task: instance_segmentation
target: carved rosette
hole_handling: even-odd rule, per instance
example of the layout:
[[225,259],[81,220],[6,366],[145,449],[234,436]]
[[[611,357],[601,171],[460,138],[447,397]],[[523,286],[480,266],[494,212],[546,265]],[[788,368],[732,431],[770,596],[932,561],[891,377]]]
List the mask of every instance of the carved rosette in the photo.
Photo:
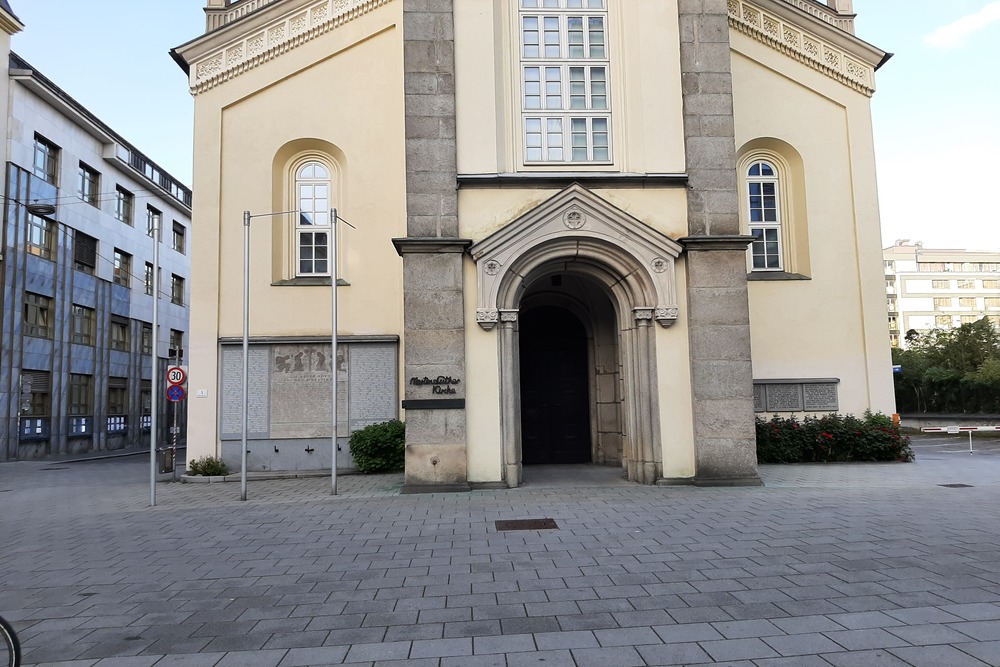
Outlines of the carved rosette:
[[476,312],[476,321],[485,331],[489,331],[493,329],[499,320],[499,310],[495,308],[478,308]]

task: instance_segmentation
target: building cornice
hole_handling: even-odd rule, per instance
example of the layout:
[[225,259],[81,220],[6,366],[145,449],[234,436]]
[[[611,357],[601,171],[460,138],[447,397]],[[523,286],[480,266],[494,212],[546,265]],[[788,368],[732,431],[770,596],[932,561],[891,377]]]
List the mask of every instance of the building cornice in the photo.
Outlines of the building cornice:
[[9,35],[13,35],[23,30],[24,27],[14,15],[5,11],[0,8],[0,29],[7,33]]
[[286,52],[310,41],[388,3],[393,0],[314,0],[310,2],[300,1],[289,3],[277,2],[265,5],[238,20],[172,50],[171,55],[188,72],[191,92],[197,94],[215,87]]
[[891,55],[855,37],[850,33],[783,0],[726,0],[731,28],[792,58],[867,96],[875,93],[875,70]]

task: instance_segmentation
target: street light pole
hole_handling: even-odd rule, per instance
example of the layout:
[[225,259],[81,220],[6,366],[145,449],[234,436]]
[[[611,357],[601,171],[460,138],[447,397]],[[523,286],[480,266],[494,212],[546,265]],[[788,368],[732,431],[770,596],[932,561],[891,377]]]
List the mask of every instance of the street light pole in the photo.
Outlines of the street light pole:
[[331,491],[333,495],[337,495],[337,456],[338,452],[337,435],[337,374],[338,368],[337,359],[338,329],[337,278],[337,222],[338,218],[337,209],[333,208],[331,212],[330,256],[331,268],[331,310],[332,316],[331,339],[332,413],[332,436]]
[[157,398],[160,390],[158,383],[158,327],[159,277],[159,231],[160,221],[159,216],[153,216],[152,221],[153,253],[153,262],[152,279],[153,283],[152,296],[153,296],[151,350],[151,389],[150,396],[151,400],[150,445],[150,506],[156,506],[156,452],[158,421],[158,402]]

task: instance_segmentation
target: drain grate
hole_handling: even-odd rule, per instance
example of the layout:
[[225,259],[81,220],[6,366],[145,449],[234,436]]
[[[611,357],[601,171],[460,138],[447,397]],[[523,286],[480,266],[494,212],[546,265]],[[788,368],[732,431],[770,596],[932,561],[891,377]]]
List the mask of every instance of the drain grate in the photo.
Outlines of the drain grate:
[[527,519],[505,520],[496,520],[495,523],[497,531],[528,530],[541,530],[558,529],[558,526],[554,520],[550,518],[542,519]]
[[973,488],[973,485],[960,483],[953,483],[951,484],[939,484],[938,486],[949,488]]

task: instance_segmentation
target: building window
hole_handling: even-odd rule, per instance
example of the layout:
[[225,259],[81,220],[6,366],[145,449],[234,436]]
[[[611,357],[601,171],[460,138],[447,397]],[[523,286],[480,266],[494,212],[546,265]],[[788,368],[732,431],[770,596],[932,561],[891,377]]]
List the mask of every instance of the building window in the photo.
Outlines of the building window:
[[148,432],[151,427],[151,381],[142,379],[140,387],[140,409],[141,407],[140,423],[141,429]]
[[176,274],[171,274],[171,303],[179,305],[184,305],[184,279]]
[[33,172],[35,176],[53,185],[57,185],[58,163],[59,148],[36,133],[34,141],[34,157]]
[[153,346],[153,342],[152,329],[151,325],[143,324],[142,326],[141,339],[141,353],[147,355],[152,354]]
[[977,322],[982,317],[978,315],[961,315],[961,324],[971,324]]
[[932,280],[932,289],[950,289],[950,280]]
[[984,300],[986,308],[991,309],[1000,309],[1000,298],[996,297],[986,297]]
[[129,324],[127,320],[121,320],[113,318],[110,324],[110,349],[127,352],[129,351]]
[[98,208],[100,204],[99,188],[100,174],[95,170],[81,162],[79,165],[77,182],[78,194],[81,200],[86,202]]
[[754,239],[750,246],[751,266],[753,271],[781,271],[783,267],[781,228],[781,220],[778,193],[779,182],[777,169],[771,163],[764,161],[755,161],[748,167],[746,174],[746,183],[747,209],[749,217],[749,230]]
[[50,298],[32,293],[26,293],[24,304],[23,332],[27,336],[46,338],[52,338],[52,307]]
[[157,240],[162,242],[162,236],[163,232],[162,227],[162,213],[153,207],[147,205],[147,235],[151,237],[153,236],[153,229],[157,230]]
[[975,289],[975,280],[958,280],[957,285],[958,289]]
[[46,259],[52,259],[53,241],[53,223],[48,219],[30,214],[28,214],[26,229],[27,233],[26,248],[27,252]]
[[116,219],[128,225],[133,226],[134,195],[132,193],[118,185],[116,189],[115,214]]
[[113,282],[124,287],[130,287],[131,271],[131,255],[116,248],[114,251],[113,265],[114,263],[113,278]]
[[69,436],[89,435],[92,431],[93,397],[93,379],[91,375],[69,374]]
[[938,327],[942,327],[947,328],[951,326],[952,322],[951,316],[947,315],[936,315],[935,318],[935,325]]
[[71,339],[73,343],[88,345],[94,345],[95,341],[96,321],[95,310],[87,307],[74,304],[72,307],[72,335]]
[[315,161],[309,161],[297,168],[295,182],[298,214],[296,228],[296,254],[297,276],[330,276],[329,246],[330,242],[330,202],[331,183],[330,170],[324,165]]
[[996,328],[1000,330],[1000,315],[990,315],[985,318]]
[[74,268],[85,273],[93,274],[96,266],[97,254],[97,239],[81,232],[77,230],[74,234]]
[[26,370],[21,373],[20,381],[21,403],[20,408],[21,418],[20,437],[25,438],[48,438],[51,413],[50,374],[45,371],[34,371]]
[[170,334],[170,340],[169,357],[178,361],[183,360],[183,337],[184,335],[182,331],[171,329]]
[[182,254],[186,253],[185,242],[185,227],[176,221],[173,221],[173,228],[172,245],[173,249]]
[[996,280],[983,280],[983,285],[982,285],[984,289],[1000,289],[1000,281]]
[[145,294],[152,296],[155,291],[153,270],[153,266],[150,262],[145,262],[144,283]]
[[976,297],[963,297],[959,299],[959,303],[960,307],[965,308],[976,308]]
[[521,0],[520,21],[521,56],[520,60],[522,120],[525,162],[532,163],[574,162],[608,163],[611,159],[611,121],[609,89],[610,62],[607,41],[607,14],[605,0]]
[[127,429],[128,399],[127,378],[119,377],[110,377],[108,383],[108,408],[107,429],[108,433],[124,433]]
[[895,316],[891,316],[888,318],[889,326],[890,330],[898,330],[898,318]]
[[933,299],[933,305],[935,309],[946,308],[950,308],[952,305],[952,299],[943,297],[937,297]]

